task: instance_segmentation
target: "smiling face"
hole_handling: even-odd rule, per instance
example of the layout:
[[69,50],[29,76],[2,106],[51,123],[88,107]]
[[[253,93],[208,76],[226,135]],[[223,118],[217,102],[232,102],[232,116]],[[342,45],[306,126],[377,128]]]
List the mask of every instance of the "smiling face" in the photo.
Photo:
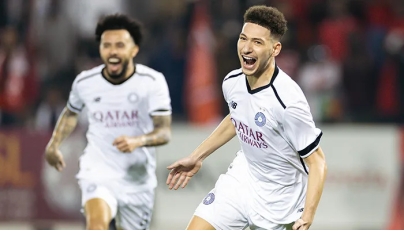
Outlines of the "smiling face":
[[101,37],[100,47],[99,48],[101,57],[104,62],[106,66],[106,71],[109,77],[114,79],[118,79],[125,76],[128,66],[132,60],[137,54],[139,50],[138,46],[134,42],[129,32],[123,29],[117,30],[108,30],[103,33]]
[[257,24],[247,22],[244,25],[238,41],[237,46],[238,54],[242,68],[243,73],[248,76],[258,76],[269,68],[269,65],[275,56],[279,54],[281,47],[281,43],[272,38],[270,30],[261,26]]

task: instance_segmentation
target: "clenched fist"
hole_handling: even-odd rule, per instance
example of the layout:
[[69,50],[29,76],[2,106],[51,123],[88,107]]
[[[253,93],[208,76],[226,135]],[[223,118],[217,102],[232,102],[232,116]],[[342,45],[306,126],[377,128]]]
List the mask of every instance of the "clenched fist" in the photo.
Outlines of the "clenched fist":
[[62,154],[59,149],[58,149],[54,147],[50,146],[46,148],[45,153],[45,158],[50,166],[57,168],[55,169],[60,172],[61,171],[66,167],[65,162],[64,162]]
[[119,151],[126,153],[130,153],[137,148],[140,147],[144,146],[145,142],[145,138],[141,136],[142,137],[135,137],[121,136],[117,138],[116,138],[113,143],[113,146],[116,146]]

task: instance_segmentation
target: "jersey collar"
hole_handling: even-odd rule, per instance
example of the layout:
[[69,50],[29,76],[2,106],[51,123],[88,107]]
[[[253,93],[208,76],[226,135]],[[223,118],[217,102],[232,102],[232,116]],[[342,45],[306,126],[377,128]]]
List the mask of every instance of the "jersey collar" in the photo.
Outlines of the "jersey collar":
[[132,74],[127,78],[119,82],[113,82],[104,75],[104,71],[105,67],[103,69],[102,67],[101,73],[102,77],[108,82],[113,85],[119,85],[125,82],[131,78],[133,77],[136,72],[136,64],[134,64],[134,70]]
[[271,86],[273,83],[279,72],[279,69],[277,65],[275,63],[275,68],[271,79],[269,84],[263,86],[255,89],[253,90],[251,90],[251,86],[250,88],[247,78],[247,76],[245,77],[247,89],[250,94],[254,94],[263,90]]

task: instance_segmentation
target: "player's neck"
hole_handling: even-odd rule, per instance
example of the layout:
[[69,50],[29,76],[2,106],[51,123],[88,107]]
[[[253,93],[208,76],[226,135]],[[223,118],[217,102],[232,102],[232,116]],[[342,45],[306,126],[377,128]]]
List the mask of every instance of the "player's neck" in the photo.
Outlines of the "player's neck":
[[102,71],[104,71],[104,75],[108,80],[109,81],[113,83],[121,83],[128,79],[130,77],[134,74],[136,68],[134,62],[130,62],[126,70],[125,75],[119,78],[112,78],[110,77],[105,69]]
[[275,70],[275,60],[271,60],[269,63],[267,68],[262,72],[256,75],[251,76],[247,76],[248,83],[249,85],[251,90],[253,90],[260,87],[268,85],[271,81],[273,74]]

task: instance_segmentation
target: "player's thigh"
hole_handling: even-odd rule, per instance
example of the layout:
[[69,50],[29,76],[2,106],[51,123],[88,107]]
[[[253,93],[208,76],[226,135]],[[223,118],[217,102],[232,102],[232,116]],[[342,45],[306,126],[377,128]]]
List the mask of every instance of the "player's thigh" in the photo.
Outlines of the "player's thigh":
[[119,205],[118,212],[116,218],[116,225],[118,229],[131,230],[144,230],[149,229],[152,216],[152,212],[154,204],[154,190],[149,190],[151,191],[146,191],[134,193],[128,193],[119,198]]
[[79,183],[82,193],[82,206],[84,210],[84,214],[86,218],[87,225],[96,223],[102,225],[102,226],[106,225],[108,227],[109,223],[115,216],[117,212],[117,206],[118,202],[113,194],[109,189],[104,186],[88,181],[80,180]]
[[[213,190],[209,192],[199,205],[195,211],[194,216],[200,217],[198,218],[194,217],[191,221],[193,229],[203,229],[204,225],[204,222],[200,222],[200,218],[208,223],[217,230],[238,230],[243,229],[249,224],[245,212],[245,196],[240,188],[244,187],[233,177],[225,174],[220,176]],[[201,227],[195,226],[201,223]],[[195,222],[192,221],[196,218]]]

